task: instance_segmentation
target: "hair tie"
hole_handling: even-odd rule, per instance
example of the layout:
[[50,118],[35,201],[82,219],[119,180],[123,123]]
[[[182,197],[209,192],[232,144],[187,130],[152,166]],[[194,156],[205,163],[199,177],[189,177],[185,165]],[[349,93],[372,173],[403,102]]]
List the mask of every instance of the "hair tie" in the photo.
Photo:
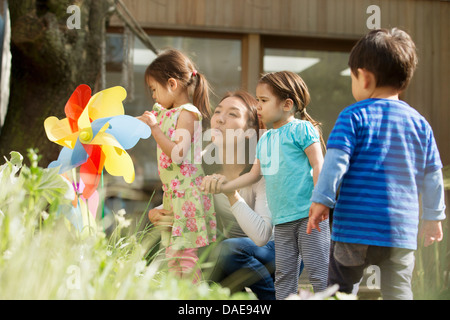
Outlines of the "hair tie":
[[192,72],[192,76],[194,77],[197,76],[198,73],[197,70],[194,69]]

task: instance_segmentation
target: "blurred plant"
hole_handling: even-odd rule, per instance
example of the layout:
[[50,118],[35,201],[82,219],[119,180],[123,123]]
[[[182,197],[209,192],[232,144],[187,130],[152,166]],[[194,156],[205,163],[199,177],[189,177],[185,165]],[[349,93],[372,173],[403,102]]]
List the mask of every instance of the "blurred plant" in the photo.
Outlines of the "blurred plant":
[[191,281],[174,279],[163,267],[164,263],[161,259],[153,258],[150,263],[145,259],[150,247],[157,244],[146,227],[141,232],[139,226],[132,228],[133,224],[126,216],[125,211],[121,210],[115,215],[115,227],[113,233],[107,237],[103,231],[98,228],[86,234],[72,227],[60,210],[61,206],[70,205],[75,196],[73,186],[65,179],[58,174],[57,169],[43,169],[38,167],[39,157],[35,151],[29,150],[30,166],[23,165],[23,156],[13,151],[8,161],[0,167],[0,299],[194,299],[246,299],[254,297],[243,293],[232,295],[228,289],[202,282],[194,286]]
[[[415,298],[420,299],[450,299],[450,285],[449,281],[450,277],[450,252],[448,234],[448,229],[445,222],[443,224],[444,238],[441,242],[433,244],[432,246],[425,248],[423,245],[419,244],[416,254],[416,264],[413,281],[413,289]],[[443,168],[444,185],[446,190],[450,190],[450,166],[448,165]]]
[[416,262],[413,279],[413,290],[415,299],[425,300],[426,299],[443,299],[447,300],[450,299],[450,285],[449,280],[450,274],[450,267],[448,263],[450,256],[450,252],[448,245],[447,232],[444,231],[444,238],[440,243],[435,243],[429,247],[425,248],[423,245],[419,245],[416,255]]
[[444,184],[446,190],[450,190],[450,165],[448,165],[443,168]]
[[294,295],[290,295],[286,300],[357,300],[357,296],[350,294],[346,294],[338,291],[340,285],[334,284],[336,285],[331,286],[322,292],[317,293],[313,293],[312,290],[300,289],[298,294]]

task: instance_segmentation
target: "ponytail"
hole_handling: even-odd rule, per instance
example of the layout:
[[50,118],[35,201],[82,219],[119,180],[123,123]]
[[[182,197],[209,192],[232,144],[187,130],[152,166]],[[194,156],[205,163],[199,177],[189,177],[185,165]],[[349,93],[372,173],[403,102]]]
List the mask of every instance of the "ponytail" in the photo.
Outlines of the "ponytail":
[[[178,50],[172,49],[168,49],[168,50],[161,52],[154,61],[150,64],[145,73],[145,78],[152,77],[162,85],[166,86],[168,79],[173,78],[179,80],[182,85],[192,94],[192,102],[198,109],[202,116],[202,126],[204,129],[208,127],[211,119],[211,110],[209,98],[209,84],[205,76],[201,74],[197,71],[193,62],[188,57]],[[189,90],[193,87],[193,91]]]
[[327,149],[326,148],[326,144],[323,138],[322,130],[321,128],[322,124],[319,122],[313,119],[306,111],[306,106],[302,111],[298,112],[300,113],[300,119],[308,121],[318,130],[320,138],[320,141],[323,153],[325,154]]
[[290,99],[294,102],[295,114],[302,120],[308,121],[318,130],[322,149],[324,154],[326,153],[326,145],[322,134],[321,123],[315,120],[307,113],[306,108],[310,101],[310,95],[306,84],[298,74],[288,71],[284,71],[280,72],[276,72],[266,74],[260,79],[259,83],[264,83],[269,85],[272,89],[274,94],[280,99]]
[[192,73],[192,78],[196,78],[196,82],[193,94],[193,103],[199,110],[202,115],[202,126],[204,129],[208,128],[210,124],[211,114],[211,110],[209,96],[209,90],[210,90],[208,81],[204,75],[199,73],[195,69]]

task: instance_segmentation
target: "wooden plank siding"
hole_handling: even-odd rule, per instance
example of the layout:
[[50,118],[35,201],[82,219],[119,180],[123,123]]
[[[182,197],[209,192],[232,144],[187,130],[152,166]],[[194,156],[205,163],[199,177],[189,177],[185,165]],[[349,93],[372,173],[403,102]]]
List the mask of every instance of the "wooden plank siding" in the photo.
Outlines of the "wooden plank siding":
[[[401,97],[426,117],[433,127],[444,165],[450,164],[450,103],[449,96],[450,64],[450,50],[449,46],[450,32],[450,1],[430,0],[274,0],[123,0],[141,26],[149,31],[156,30],[167,30],[178,32],[190,31],[216,33],[219,38],[221,33],[242,35],[243,43],[243,54],[259,53],[262,59],[260,46],[264,44],[264,37],[271,38],[278,36],[283,39],[295,41],[296,37],[324,40],[345,40],[347,45],[349,41],[354,41],[367,32],[366,22],[369,16],[366,11],[370,5],[378,5],[381,10],[381,27],[399,27],[409,32],[417,45],[420,62],[414,78],[409,88]],[[261,70],[255,70],[255,64],[251,57],[243,55],[244,86],[252,88]],[[110,26],[122,26],[117,18],[113,18]]]

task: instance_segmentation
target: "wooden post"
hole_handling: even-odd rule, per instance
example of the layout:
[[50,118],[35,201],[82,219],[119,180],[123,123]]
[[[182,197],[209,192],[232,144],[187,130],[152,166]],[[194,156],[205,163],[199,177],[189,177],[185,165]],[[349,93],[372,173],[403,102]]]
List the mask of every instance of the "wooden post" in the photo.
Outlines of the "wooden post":
[[261,38],[259,34],[249,34],[243,37],[242,54],[242,84],[243,88],[253,95],[255,95],[257,82],[260,77],[263,70],[263,58],[264,52],[261,43]]

